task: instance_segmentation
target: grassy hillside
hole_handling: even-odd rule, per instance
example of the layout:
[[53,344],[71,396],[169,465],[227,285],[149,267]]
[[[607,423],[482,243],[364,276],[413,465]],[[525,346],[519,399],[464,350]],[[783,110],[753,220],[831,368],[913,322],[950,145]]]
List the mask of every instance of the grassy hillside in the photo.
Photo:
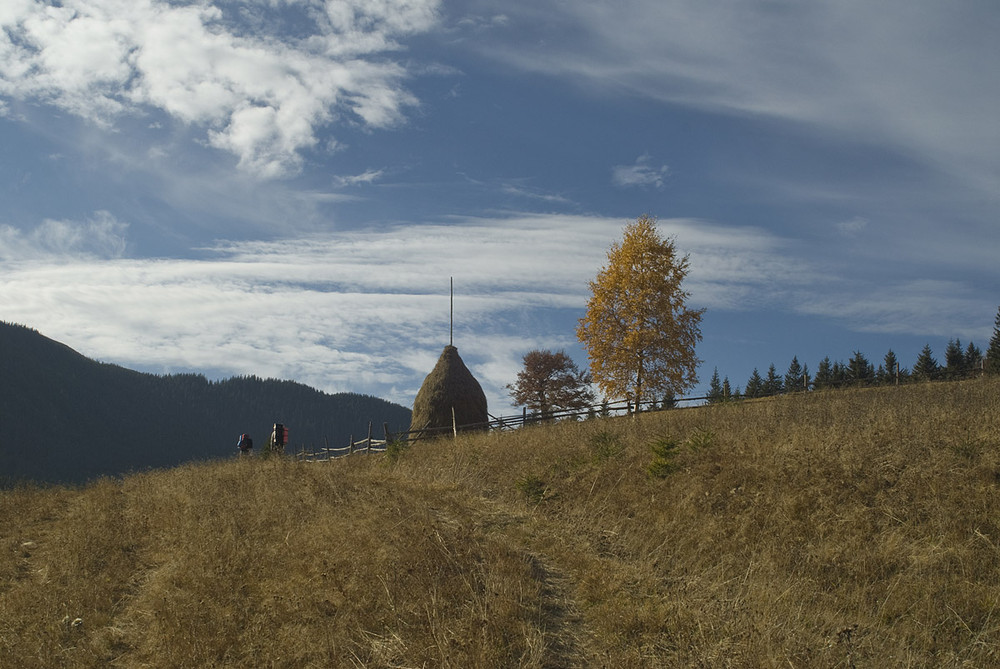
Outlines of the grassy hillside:
[[[676,667],[996,667],[1000,655],[1000,379],[969,382],[794,395],[749,402],[423,442],[400,453],[313,464],[271,460],[215,462],[97,482],[84,488],[21,488],[0,492],[0,665],[24,667]],[[656,459],[662,479],[647,472]]]

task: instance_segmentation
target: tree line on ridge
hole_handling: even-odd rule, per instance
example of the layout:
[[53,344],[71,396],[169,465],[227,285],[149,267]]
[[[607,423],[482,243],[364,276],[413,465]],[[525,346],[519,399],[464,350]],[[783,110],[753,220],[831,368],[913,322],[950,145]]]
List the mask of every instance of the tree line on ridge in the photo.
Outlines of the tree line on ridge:
[[985,373],[1000,374],[1000,309],[998,309],[992,338],[985,353],[971,341],[964,348],[958,337],[949,341],[945,351],[943,364],[936,359],[929,344],[925,344],[911,369],[902,366],[893,350],[889,349],[877,367],[860,351],[856,351],[847,362],[833,361],[827,356],[819,364],[814,375],[794,356],[785,373],[781,375],[772,362],[764,376],[756,367],[743,388],[732,386],[728,376],[720,377],[717,367],[713,372],[706,397],[709,403],[770,396],[786,393],[833,388],[894,385],[913,382],[963,379]]

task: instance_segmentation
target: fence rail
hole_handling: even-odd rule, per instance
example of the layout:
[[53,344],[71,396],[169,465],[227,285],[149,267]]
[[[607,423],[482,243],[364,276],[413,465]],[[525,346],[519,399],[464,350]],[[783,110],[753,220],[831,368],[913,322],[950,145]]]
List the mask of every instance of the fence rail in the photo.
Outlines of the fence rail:
[[[665,408],[660,403],[653,401],[636,404],[628,400],[620,400],[569,410],[562,410],[543,413],[529,413],[525,408],[520,415],[506,416],[490,416],[490,421],[409,431],[390,432],[387,424],[383,424],[384,439],[373,439],[373,424],[369,423],[367,438],[356,440],[352,434],[348,446],[307,449],[303,446],[296,454],[297,459],[307,462],[323,462],[361,453],[367,454],[385,452],[391,443],[406,443],[452,435],[468,431],[492,431],[513,430],[529,425],[572,419],[615,416]],[[672,399],[671,408],[682,402],[705,401],[707,397],[688,397]]]
[[369,454],[375,452],[384,452],[393,440],[388,429],[388,424],[383,424],[385,439],[374,439],[372,435],[373,425],[370,421],[368,428],[367,438],[356,441],[352,434],[348,445],[340,448],[330,448],[328,444],[323,448],[316,450],[308,450],[303,446],[296,454],[297,459],[306,462],[322,462],[337,459],[358,453]]
[[463,431],[476,431],[511,430],[530,425],[569,419],[604,417],[673,408],[683,402],[706,401],[706,396],[675,398],[668,401],[669,406],[665,407],[657,401],[647,401],[636,404],[628,400],[601,403],[577,409],[563,410],[541,413],[528,413],[527,409],[523,409],[521,415],[507,416],[495,416],[488,414],[491,420],[478,423],[440,427],[398,433],[393,437],[397,440],[414,441],[456,434]]

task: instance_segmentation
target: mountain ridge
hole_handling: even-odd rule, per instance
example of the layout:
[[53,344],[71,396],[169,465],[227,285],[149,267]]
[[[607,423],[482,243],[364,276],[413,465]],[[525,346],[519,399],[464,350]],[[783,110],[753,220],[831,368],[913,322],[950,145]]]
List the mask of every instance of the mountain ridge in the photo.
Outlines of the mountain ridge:
[[354,393],[329,394],[297,382],[248,376],[212,381],[199,374],[156,375],[94,360],[26,326],[0,322],[0,481],[31,480],[50,483],[78,483],[104,475],[116,475],[139,469],[174,466],[187,461],[216,458],[234,454],[239,433],[249,432],[258,448],[266,442],[274,422],[286,423],[290,432],[290,448],[345,445],[352,435],[366,434],[369,420],[381,431],[383,422],[394,432],[407,430],[411,410],[382,399]]

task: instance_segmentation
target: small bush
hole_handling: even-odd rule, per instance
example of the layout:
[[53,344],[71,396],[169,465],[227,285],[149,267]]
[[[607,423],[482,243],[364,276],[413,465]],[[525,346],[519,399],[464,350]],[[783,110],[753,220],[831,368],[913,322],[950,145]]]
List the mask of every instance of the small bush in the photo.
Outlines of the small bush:
[[669,437],[663,437],[652,443],[650,447],[654,456],[647,468],[647,472],[651,477],[658,478],[664,478],[668,476],[677,469],[677,465],[674,461],[679,444],[677,440]]
[[527,501],[532,504],[539,504],[543,499],[547,490],[545,482],[539,477],[533,474],[529,474],[517,480],[516,485],[517,489],[522,493]]
[[624,448],[618,435],[612,433],[606,430],[602,430],[591,437],[589,441],[590,448],[593,453],[596,460],[600,462],[619,456],[623,452]]
[[404,439],[394,439],[387,443],[385,451],[386,458],[391,462],[395,463],[409,448],[410,444]]
[[702,428],[695,428],[687,438],[686,443],[692,451],[700,451],[708,448],[713,444],[715,436],[714,432],[710,430]]

